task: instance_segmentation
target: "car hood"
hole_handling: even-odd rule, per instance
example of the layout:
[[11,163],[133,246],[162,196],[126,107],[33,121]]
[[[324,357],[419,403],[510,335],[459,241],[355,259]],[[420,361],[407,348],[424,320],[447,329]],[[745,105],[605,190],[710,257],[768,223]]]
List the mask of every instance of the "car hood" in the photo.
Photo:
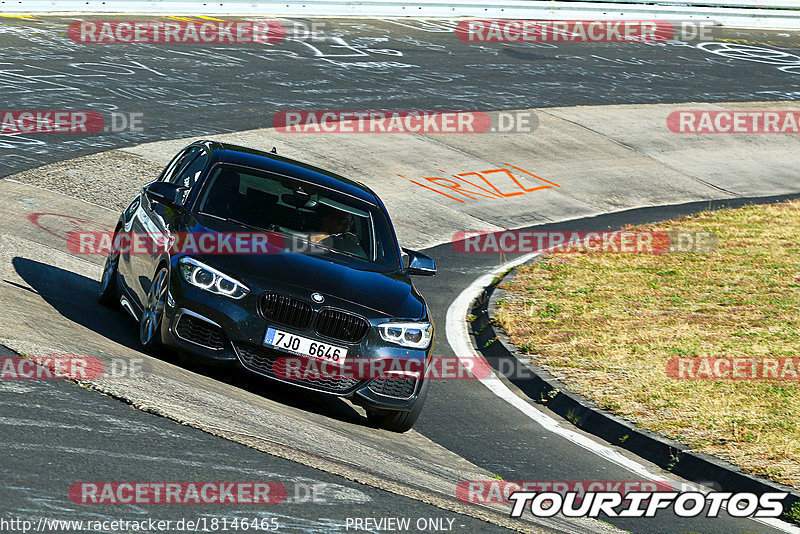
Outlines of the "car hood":
[[[294,252],[283,249],[272,248],[270,254],[238,254],[190,255],[238,279],[255,290],[254,285],[264,291],[286,285],[307,292],[309,302],[311,293],[317,292],[327,297],[348,302],[356,306],[370,309],[386,316],[408,319],[420,319],[426,316],[425,301],[412,284],[408,275],[402,271],[392,272],[378,272],[357,268],[358,259],[351,265],[330,260],[333,254],[316,255]],[[215,230],[202,228],[199,224],[189,230],[198,232]]]

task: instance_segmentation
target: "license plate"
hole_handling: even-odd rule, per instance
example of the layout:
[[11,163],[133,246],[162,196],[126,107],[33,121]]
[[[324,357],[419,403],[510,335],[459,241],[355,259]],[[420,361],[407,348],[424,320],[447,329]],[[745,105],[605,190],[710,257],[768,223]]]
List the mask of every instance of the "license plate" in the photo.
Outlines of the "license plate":
[[347,348],[333,345],[321,342],[291,333],[268,327],[264,341],[264,344],[283,351],[331,362],[341,366],[346,358]]

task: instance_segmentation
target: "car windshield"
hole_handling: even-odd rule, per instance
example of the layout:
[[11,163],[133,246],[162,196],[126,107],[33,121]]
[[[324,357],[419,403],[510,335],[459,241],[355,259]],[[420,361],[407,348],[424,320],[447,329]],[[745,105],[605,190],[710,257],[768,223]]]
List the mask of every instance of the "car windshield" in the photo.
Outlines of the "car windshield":
[[399,267],[397,248],[386,217],[378,207],[322,187],[268,172],[232,165],[222,164],[213,170],[203,190],[198,209],[199,213],[251,228],[279,232],[306,243],[314,244],[337,255],[355,258],[394,269]]

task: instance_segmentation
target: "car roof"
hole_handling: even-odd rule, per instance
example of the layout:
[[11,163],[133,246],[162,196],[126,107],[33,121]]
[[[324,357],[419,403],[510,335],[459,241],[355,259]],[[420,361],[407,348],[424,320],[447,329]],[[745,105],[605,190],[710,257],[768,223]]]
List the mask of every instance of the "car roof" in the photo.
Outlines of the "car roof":
[[200,141],[196,144],[207,144],[212,148],[212,158],[227,164],[235,164],[276,173],[296,178],[341,192],[372,204],[381,205],[376,194],[366,185],[312,165],[265,151],[233,144],[214,141]]

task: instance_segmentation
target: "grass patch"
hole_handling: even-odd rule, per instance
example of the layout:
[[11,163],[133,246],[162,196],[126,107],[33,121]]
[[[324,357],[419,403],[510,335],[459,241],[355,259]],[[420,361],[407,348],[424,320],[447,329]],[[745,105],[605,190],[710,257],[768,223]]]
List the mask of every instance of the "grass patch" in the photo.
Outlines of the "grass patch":
[[796,523],[800,523],[800,502],[796,502],[789,510],[784,513],[785,516]]
[[665,363],[672,357],[800,357],[800,200],[776,204],[706,212],[655,225],[632,227],[636,230],[690,230],[714,232],[718,238],[717,250],[708,254],[673,254],[651,255],[619,254],[552,255],[519,269],[513,280],[502,282],[504,305],[496,311],[496,319],[517,347],[538,364],[557,374],[569,387],[640,426],[689,444],[695,449],[729,460],[743,469],[800,488],[800,381],[739,381],[678,380],[668,377]]

